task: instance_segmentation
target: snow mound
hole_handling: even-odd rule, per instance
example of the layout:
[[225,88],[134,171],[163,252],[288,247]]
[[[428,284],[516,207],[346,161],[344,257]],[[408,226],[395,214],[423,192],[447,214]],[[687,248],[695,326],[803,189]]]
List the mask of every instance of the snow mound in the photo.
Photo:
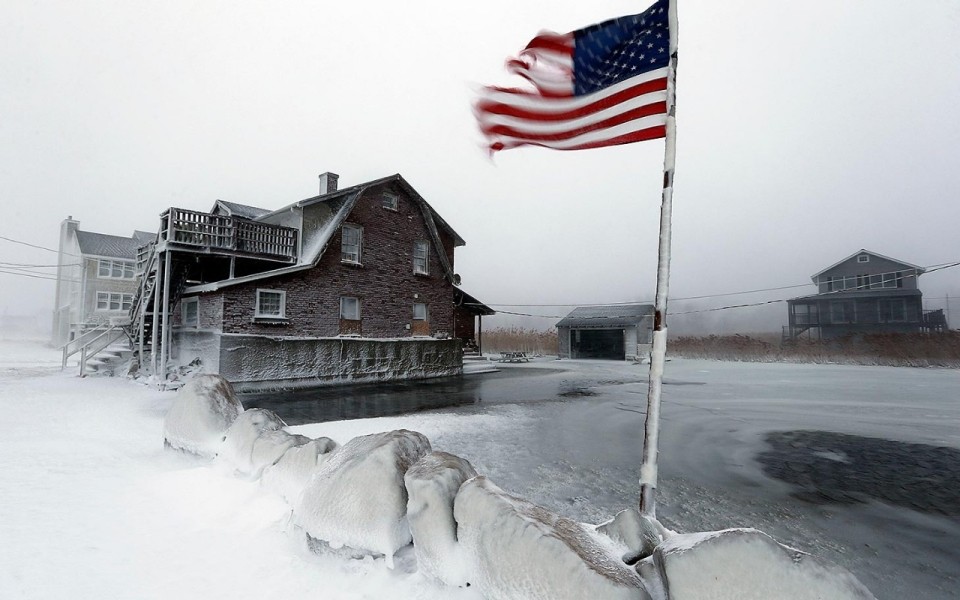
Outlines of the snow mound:
[[217,459],[217,463],[239,475],[254,477],[258,477],[266,462],[275,454],[274,463],[283,453],[276,454],[276,446],[287,444],[285,449],[295,445],[303,445],[286,439],[281,435],[269,437],[258,445],[258,440],[264,432],[281,431],[286,423],[271,411],[264,409],[251,409],[240,414],[227,431]]
[[669,590],[669,600],[875,600],[874,596],[851,574],[842,568],[817,559],[805,553],[780,544],[763,532],[754,529],[744,528],[692,534],[675,534],[658,546],[653,556],[639,564],[646,566],[641,572],[661,573],[666,581],[664,587]]
[[332,548],[344,546],[385,555],[388,567],[393,568],[393,554],[412,540],[406,513],[407,494],[403,478],[409,467],[431,450],[429,440],[422,434],[404,429],[353,438],[317,469],[301,496],[299,505],[294,508],[295,520],[310,536],[329,543]]
[[335,442],[326,436],[310,441],[303,445],[291,447],[285,451],[283,455],[276,463],[264,468],[261,478],[261,483],[266,487],[281,496],[290,506],[296,506],[302,492],[318,467],[331,457],[333,452],[339,447]]
[[208,374],[194,377],[178,391],[171,407],[165,417],[163,433],[165,445],[205,457],[211,458],[216,456],[224,434],[243,411],[243,407],[234,394],[231,384],[220,375]]
[[607,536],[623,549],[622,560],[628,564],[633,564],[652,555],[655,548],[672,533],[661,525],[656,519],[641,515],[638,510],[631,508],[620,512],[612,519],[597,526],[596,531]]
[[454,513],[458,526],[459,542],[480,592],[490,600],[580,600],[589,598],[650,600],[640,576],[620,560],[612,546],[580,524],[552,513],[543,508],[505,493],[481,475],[463,483],[456,497]]
[[407,512],[418,567],[422,573],[447,585],[462,586],[469,581],[457,541],[457,526],[453,514],[454,499],[462,483],[478,474],[468,460],[443,452],[433,452],[423,457],[407,471],[404,480],[408,495]]

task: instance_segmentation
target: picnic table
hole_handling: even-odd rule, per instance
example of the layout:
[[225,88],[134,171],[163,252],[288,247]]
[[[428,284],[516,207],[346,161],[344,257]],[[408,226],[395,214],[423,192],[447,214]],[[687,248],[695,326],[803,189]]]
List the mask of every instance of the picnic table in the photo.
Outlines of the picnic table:
[[505,352],[500,352],[500,357],[497,362],[529,362],[530,358],[527,356],[526,352],[516,351],[509,351]]

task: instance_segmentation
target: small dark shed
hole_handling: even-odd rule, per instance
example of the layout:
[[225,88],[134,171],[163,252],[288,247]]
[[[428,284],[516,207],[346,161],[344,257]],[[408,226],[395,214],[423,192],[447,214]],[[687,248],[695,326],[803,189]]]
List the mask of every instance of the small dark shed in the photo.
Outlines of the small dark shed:
[[627,304],[578,307],[557,324],[560,358],[590,359],[635,360],[649,356],[652,337],[652,327],[654,308],[651,304]]

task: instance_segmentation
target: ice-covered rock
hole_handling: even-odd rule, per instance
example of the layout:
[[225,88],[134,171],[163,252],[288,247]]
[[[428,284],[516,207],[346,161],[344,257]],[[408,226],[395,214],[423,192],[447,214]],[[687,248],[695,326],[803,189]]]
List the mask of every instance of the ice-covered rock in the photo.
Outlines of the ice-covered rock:
[[225,432],[243,411],[243,407],[234,394],[231,384],[218,374],[206,374],[194,377],[178,391],[164,421],[164,441],[167,446],[211,458],[217,454]]
[[476,585],[487,599],[494,600],[578,600],[587,598],[651,600],[639,575],[621,561],[614,548],[585,526],[550,512],[543,508],[505,493],[481,475],[463,483],[456,497],[454,513],[458,526],[458,538]]
[[754,529],[730,529],[721,531],[689,534],[675,534],[659,545],[652,556],[638,564],[643,575],[662,574],[670,600],[874,600],[874,596],[848,571],[799,551],[780,544],[764,533]]
[[338,446],[331,438],[321,437],[310,441],[302,445],[289,448],[277,462],[264,468],[261,478],[261,483],[281,496],[292,506],[296,506],[299,500],[300,495],[319,466],[329,459]]
[[632,508],[621,511],[612,519],[597,526],[596,531],[606,535],[623,548],[622,560],[628,564],[632,564],[651,555],[656,547],[672,533],[664,527],[654,518],[641,515],[637,509]]
[[457,541],[457,525],[453,515],[454,499],[462,483],[478,474],[468,460],[443,452],[433,452],[424,456],[408,470],[404,478],[408,495],[407,512],[419,572],[448,585],[463,586],[468,582],[467,572]]
[[406,430],[399,430],[354,438],[344,445],[316,470],[294,510],[295,521],[312,537],[327,542],[334,548],[344,546],[385,555],[388,566],[393,567],[393,554],[412,540],[406,513],[407,494],[403,478],[409,467],[431,450],[429,440],[420,433]]
[[[287,424],[271,411],[264,409],[250,409],[240,414],[227,431],[216,462],[223,467],[241,475],[257,477],[267,461],[275,462],[287,448],[298,445],[297,440],[291,440],[284,436],[290,436],[285,431],[275,436],[269,436],[258,444],[258,440],[266,432],[281,431]],[[282,450],[278,450],[277,445],[284,446]],[[309,440],[304,438],[303,444]]]

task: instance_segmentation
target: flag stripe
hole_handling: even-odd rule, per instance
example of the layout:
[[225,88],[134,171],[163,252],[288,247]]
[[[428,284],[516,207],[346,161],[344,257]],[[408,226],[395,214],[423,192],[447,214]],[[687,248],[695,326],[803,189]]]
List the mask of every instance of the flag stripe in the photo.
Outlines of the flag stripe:
[[623,130],[615,128],[628,125],[632,128],[638,128],[642,129],[665,124],[666,120],[661,110],[654,114],[639,115],[649,107],[644,107],[635,111],[630,111],[610,118],[573,129],[537,131],[525,128],[517,128],[502,124],[493,124],[481,127],[482,131],[487,135],[494,138],[508,138],[528,140],[532,142],[559,142],[576,139],[597,132],[607,137],[619,135]]
[[558,135],[567,132],[587,130],[620,124],[634,118],[640,118],[665,113],[666,109],[666,98],[664,93],[659,100],[651,100],[646,97],[626,103],[622,103],[605,110],[589,114],[579,118],[556,121],[544,121],[528,119],[521,119],[507,115],[481,115],[479,119],[481,130],[488,134],[494,132],[496,127],[510,129],[512,136],[523,132],[532,136],[541,135]]
[[627,132],[611,136],[597,136],[575,140],[569,140],[562,142],[531,142],[524,140],[503,139],[494,141],[490,145],[491,150],[495,151],[529,145],[538,146],[558,150],[579,150],[606,147],[666,137],[666,128],[664,124],[651,127]]
[[482,118],[486,113],[540,121],[558,121],[575,119],[607,109],[621,103],[644,99],[643,103],[647,104],[666,98],[666,79],[662,78],[617,91],[610,89],[577,98],[575,103],[557,99],[548,100],[519,90],[493,90],[488,88],[486,96],[477,103],[478,118]]

